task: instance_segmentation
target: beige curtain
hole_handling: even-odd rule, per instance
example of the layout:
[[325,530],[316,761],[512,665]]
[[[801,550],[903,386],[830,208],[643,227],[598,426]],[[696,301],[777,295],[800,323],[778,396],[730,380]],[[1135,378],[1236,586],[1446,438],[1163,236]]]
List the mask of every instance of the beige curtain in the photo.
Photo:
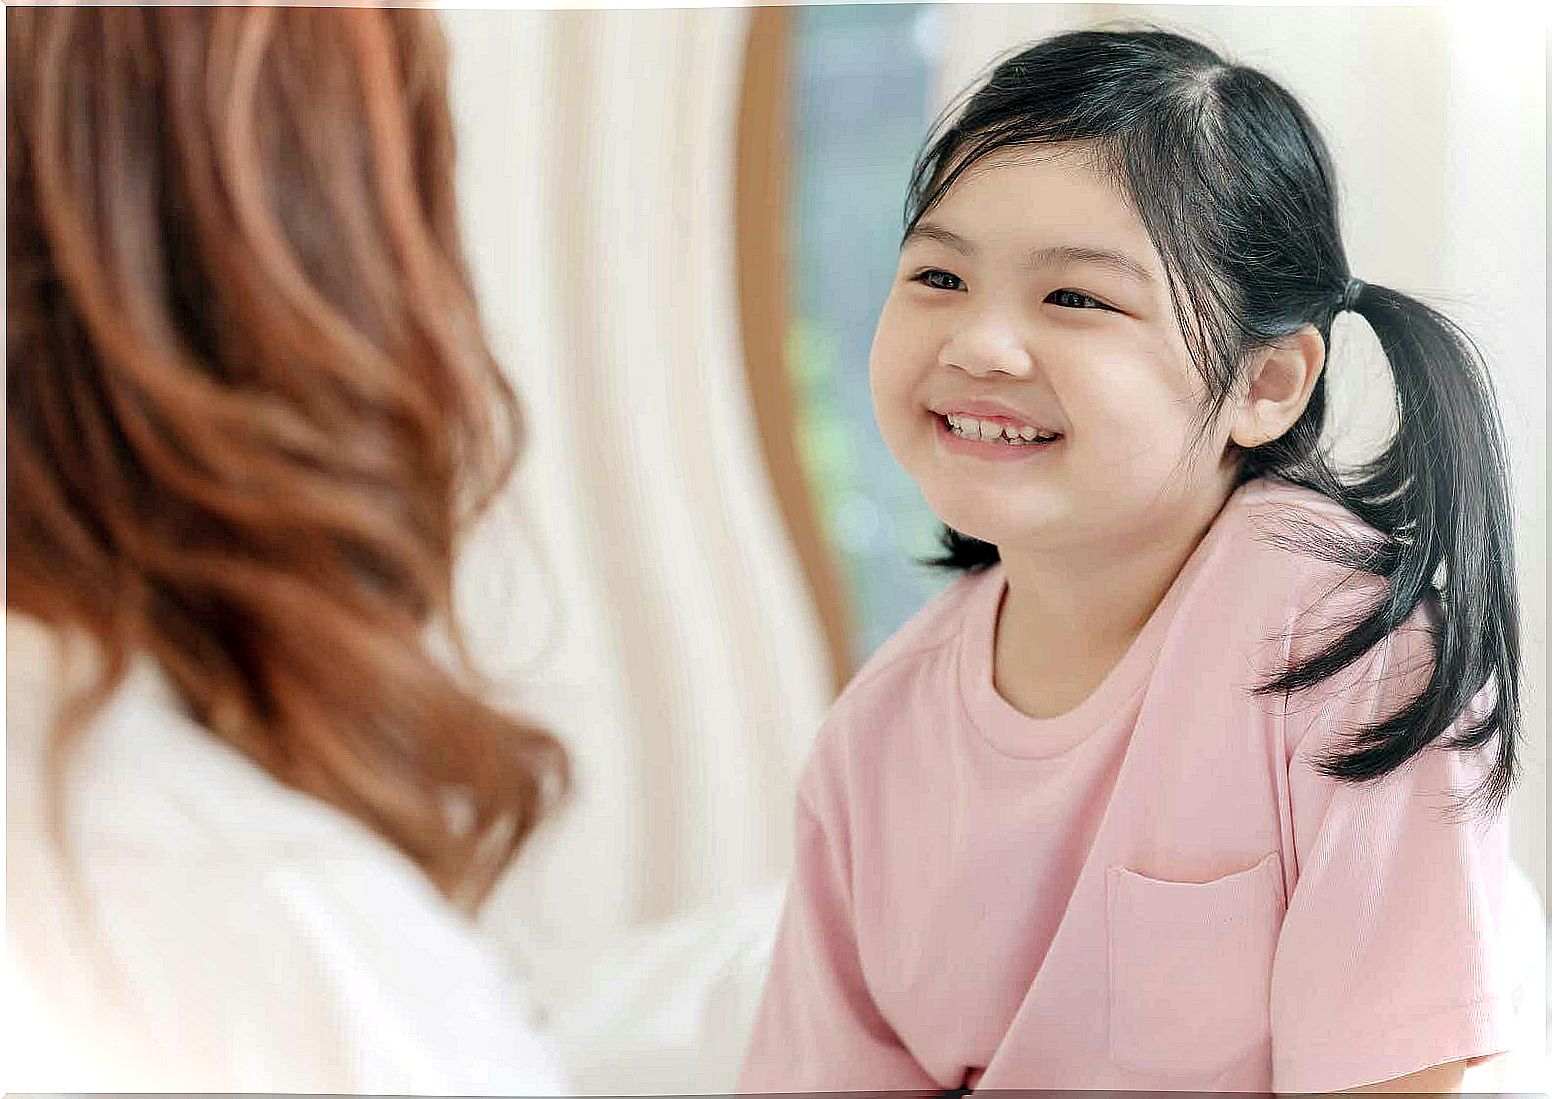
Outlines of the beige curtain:
[[[1513,805],[1515,855],[1546,897],[1546,354],[1545,27],[1536,17],[1504,8],[1179,6],[1167,5],[954,5],[937,7],[931,36],[941,43],[941,104],[1005,50],[1059,31],[1138,20],[1199,38],[1235,60],[1261,68],[1290,88],[1310,111],[1331,147],[1341,188],[1343,233],[1357,277],[1421,295],[1457,319],[1476,337],[1495,375],[1511,450],[1525,637],[1527,768]],[[1343,316],[1333,332],[1330,366],[1339,454],[1356,455],[1383,437],[1391,420],[1389,381],[1378,342],[1364,323]]]
[[487,320],[527,407],[531,440],[522,481],[472,547],[462,582],[463,612],[486,667],[567,741],[577,766],[576,796],[497,898],[490,918],[528,929],[545,947],[604,941],[635,924],[735,898],[785,874],[795,773],[829,698],[829,668],[818,624],[764,471],[740,353],[734,273],[734,132],[748,12],[737,9],[443,13],[453,50],[463,206]]

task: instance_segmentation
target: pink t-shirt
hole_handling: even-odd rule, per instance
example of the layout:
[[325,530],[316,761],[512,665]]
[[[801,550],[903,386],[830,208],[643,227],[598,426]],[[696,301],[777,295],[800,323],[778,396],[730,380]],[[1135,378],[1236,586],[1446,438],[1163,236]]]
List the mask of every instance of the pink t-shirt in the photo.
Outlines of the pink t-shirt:
[[1432,659],[1426,610],[1340,675],[1290,699],[1250,693],[1269,671],[1318,648],[1318,631],[1371,599],[1377,583],[1266,540],[1288,516],[1364,529],[1322,496],[1263,479],[1234,493],[1133,645],[1088,699],[1062,717],[1030,719],[993,689],[991,653],[1005,578],[1000,567],[960,580],[885,644],[833,706],[799,786],[794,878],[739,1089],[748,1092],[957,1088],[1314,1091],[1352,1087],[1509,1049],[1512,979],[1496,933],[1509,858],[1504,817],[1451,819],[1449,795],[1470,792],[1491,759],[1432,749],[1376,784],[1353,786],[1322,777],[1311,763],[1348,728],[1394,713],[1425,682]]

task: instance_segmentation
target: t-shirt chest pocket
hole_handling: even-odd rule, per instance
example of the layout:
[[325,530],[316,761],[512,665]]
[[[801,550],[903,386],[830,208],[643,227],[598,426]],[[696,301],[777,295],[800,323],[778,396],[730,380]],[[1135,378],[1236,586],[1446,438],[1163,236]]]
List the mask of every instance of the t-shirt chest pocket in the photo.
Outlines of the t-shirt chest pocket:
[[1226,1069],[1267,1048],[1272,965],[1285,905],[1280,860],[1274,851],[1248,869],[1203,882],[1164,881],[1121,867],[1110,867],[1107,877],[1109,976],[1109,1051],[1115,1063],[1140,1073],[1204,1085]]

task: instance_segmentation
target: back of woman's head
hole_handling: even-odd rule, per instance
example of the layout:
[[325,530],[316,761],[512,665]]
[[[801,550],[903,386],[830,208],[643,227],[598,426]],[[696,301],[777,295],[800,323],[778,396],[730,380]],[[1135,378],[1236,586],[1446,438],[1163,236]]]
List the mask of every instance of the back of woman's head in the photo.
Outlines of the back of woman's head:
[[565,757],[552,737],[483,703],[427,643],[430,629],[451,622],[452,570],[462,533],[509,475],[521,431],[515,401],[485,343],[458,241],[444,43],[431,14],[411,9],[70,8],[13,10],[8,17],[8,606],[93,639],[105,658],[99,700],[118,682],[132,653],[147,652],[163,667],[196,718],[275,777],[362,820],[410,856],[449,896],[472,902],[483,895],[565,783]]
[[[1320,445],[1327,414],[1326,374],[1322,371],[1304,413],[1284,435],[1238,454],[1241,481],[1268,474],[1314,489],[1342,504],[1380,533],[1379,543],[1343,544],[1318,531],[1308,532],[1307,549],[1388,579],[1388,596],[1319,652],[1263,689],[1296,691],[1327,679],[1384,640],[1427,598],[1438,603],[1437,660],[1428,688],[1394,718],[1355,732],[1349,749],[1324,761],[1329,774],[1355,781],[1381,777],[1441,737],[1486,684],[1494,689],[1491,710],[1443,739],[1450,747],[1473,748],[1496,739],[1496,764],[1477,793],[1491,806],[1501,802],[1515,778],[1519,707],[1519,638],[1504,444],[1486,369],[1470,340],[1451,320],[1402,292],[1352,279],[1339,231],[1335,174],[1314,123],[1292,95],[1262,72],[1229,62],[1204,45],[1163,30],[1072,32],[1041,41],[1001,61],[936,127],[913,170],[906,211],[908,233],[967,171],[997,150],[1069,143],[1085,145],[1136,210],[1162,260],[1183,338],[1204,381],[1203,432],[1240,386],[1252,353],[1309,326],[1329,345],[1333,317],[1344,308],[1358,311],[1378,334],[1394,376],[1400,427],[1381,453],[1344,477],[1332,468]],[[978,569],[998,560],[997,548],[946,529],[941,566]]]

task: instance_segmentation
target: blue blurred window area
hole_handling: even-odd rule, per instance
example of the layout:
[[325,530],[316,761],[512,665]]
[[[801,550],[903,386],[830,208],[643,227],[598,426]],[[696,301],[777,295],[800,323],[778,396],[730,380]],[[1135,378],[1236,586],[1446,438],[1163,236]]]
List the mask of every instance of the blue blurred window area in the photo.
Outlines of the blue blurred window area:
[[935,5],[805,5],[793,22],[792,119],[791,299],[794,310],[787,338],[800,454],[822,523],[850,598],[851,660],[855,668],[949,580],[920,562],[935,551],[938,524],[914,485],[891,457],[876,428],[869,391],[868,356],[876,320],[895,272],[909,169],[932,117],[933,54],[941,12]]

